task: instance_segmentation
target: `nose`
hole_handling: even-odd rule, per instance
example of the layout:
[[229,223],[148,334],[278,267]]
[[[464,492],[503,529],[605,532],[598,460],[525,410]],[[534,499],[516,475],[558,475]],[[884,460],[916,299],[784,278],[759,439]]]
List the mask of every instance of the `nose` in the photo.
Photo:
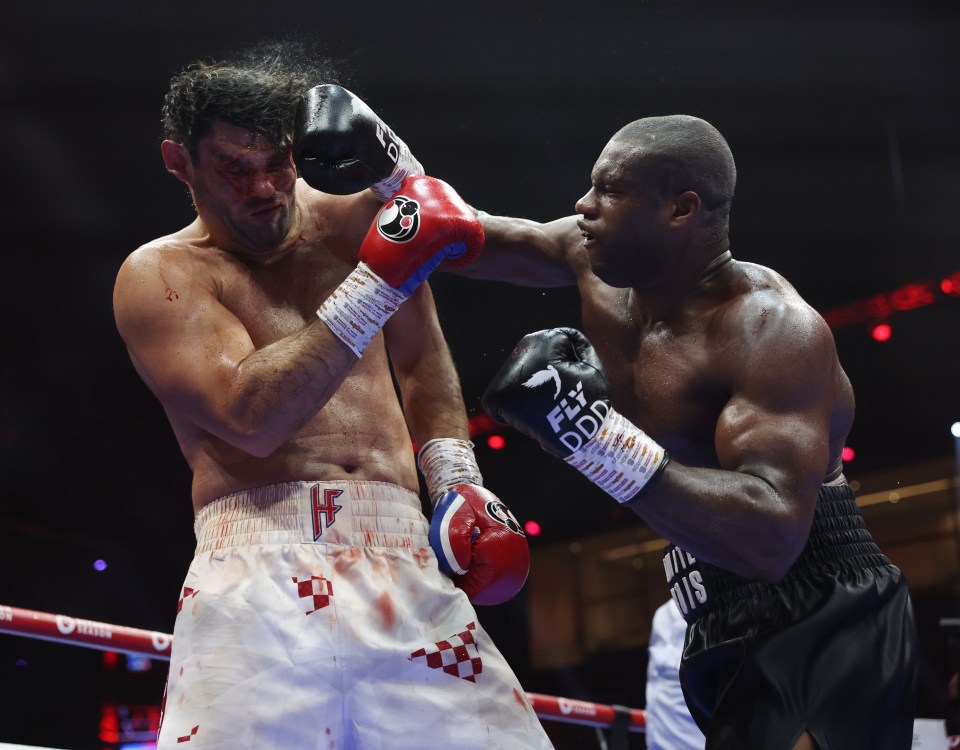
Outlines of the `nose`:
[[276,194],[276,185],[275,176],[268,172],[261,172],[256,174],[251,178],[250,187],[250,193],[254,196],[260,198],[269,198]]
[[586,217],[592,213],[595,209],[595,202],[593,198],[593,190],[592,186],[575,204],[575,212]]

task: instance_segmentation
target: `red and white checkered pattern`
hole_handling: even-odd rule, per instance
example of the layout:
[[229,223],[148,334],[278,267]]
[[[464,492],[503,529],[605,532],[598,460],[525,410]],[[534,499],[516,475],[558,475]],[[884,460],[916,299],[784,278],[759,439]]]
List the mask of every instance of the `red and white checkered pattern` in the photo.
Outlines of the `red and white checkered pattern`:
[[320,576],[311,576],[310,578],[301,580],[296,577],[291,578],[297,586],[298,594],[299,598],[305,598],[312,599],[313,608],[304,613],[308,615],[329,605],[333,593],[332,588],[332,582]]
[[199,729],[199,725],[195,725],[191,730],[189,734],[183,736],[177,737],[177,743],[183,743],[191,741],[193,737],[197,734]]
[[476,624],[472,622],[467,625],[467,630],[412,653],[411,659],[424,657],[429,668],[440,669],[450,675],[472,682],[476,683],[476,676],[482,672],[482,662],[473,632],[476,628]]
[[183,587],[183,591],[181,596],[178,602],[177,609],[177,614],[181,613],[185,600],[189,597],[195,597],[200,591],[193,589],[189,587]]

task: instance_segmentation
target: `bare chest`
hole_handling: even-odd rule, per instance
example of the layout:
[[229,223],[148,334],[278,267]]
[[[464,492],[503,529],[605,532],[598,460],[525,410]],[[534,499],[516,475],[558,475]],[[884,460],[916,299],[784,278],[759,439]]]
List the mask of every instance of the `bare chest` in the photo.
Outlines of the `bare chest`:
[[597,350],[606,371],[614,407],[653,437],[679,460],[706,466],[715,462],[714,434],[719,416],[730,394],[724,383],[723,369],[712,347],[705,325],[691,325],[678,329],[659,325],[641,326],[630,317],[626,304],[626,290],[610,290],[602,299],[584,297],[583,318],[585,332]]
[[321,242],[313,242],[297,249],[290,256],[272,266],[260,266],[238,262],[230,264],[223,269],[220,277],[221,301],[244,325],[256,347],[260,348],[295,332],[314,319],[318,307],[354,268],[354,262],[330,252]]

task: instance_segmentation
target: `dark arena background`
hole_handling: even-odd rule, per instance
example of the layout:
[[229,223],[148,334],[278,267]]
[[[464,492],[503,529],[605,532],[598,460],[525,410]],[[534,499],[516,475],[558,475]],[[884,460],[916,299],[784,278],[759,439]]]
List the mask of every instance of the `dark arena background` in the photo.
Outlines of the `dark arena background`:
[[[857,484],[868,523],[882,547],[909,577],[922,638],[919,717],[945,718],[948,678],[958,668],[940,621],[960,615],[956,424],[960,419],[960,5],[950,2],[772,2],[695,1],[411,3],[249,2],[39,2],[6,7],[0,49],[3,275],[0,362],[0,606],[27,608],[170,633],[181,583],[194,548],[188,472],[160,407],[135,373],[113,323],[110,295],[118,266],[137,245],[189,223],[193,211],[183,186],[165,172],[159,154],[161,101],[169,78],[189,61],[292,33],[312,40],[347,65],[347,84],[405,139],[430,173],[451,182],[470,203],[487,211],[545,220],[573,212],[601,146],[621,125],[640,116],[685,113],[707,118],[728,138],[740,170],[731,231],[734,256],[777,268],[828,319],[857,396],[857,418],[848,445],[847,476]],[[479,613],[528,691],[643,708],[649,618],[668,596],[659,555],[663,543],[644,523],[524,437],[481,419],[480,393],[516,341],[528,331],[579,322],[576,292],[527,289],[436,274],[431,282],[475,426],[478,459],[487,483],[523,521],[537,521],[531,577],[520,597]],[[0,634],[0,743],[97,750],[149,742],[161,698],[166,663]],[[545,721],[558,749],[599,747],[593,728]],[[630,747],[643,747],[643,734],[631,734]]]

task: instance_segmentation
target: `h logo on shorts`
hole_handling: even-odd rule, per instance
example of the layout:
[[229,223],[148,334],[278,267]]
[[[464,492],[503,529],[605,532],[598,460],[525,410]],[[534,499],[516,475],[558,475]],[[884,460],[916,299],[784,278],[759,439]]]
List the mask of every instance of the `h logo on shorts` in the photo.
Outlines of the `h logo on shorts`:
[[320,485],[314,485],[311,489],[312,515],[314,541],[319,540],[325,528],[331,527],[335,521],[335,515],[343,507],[335,504],[334,500],[344,493],[342,489],[321,489]]

